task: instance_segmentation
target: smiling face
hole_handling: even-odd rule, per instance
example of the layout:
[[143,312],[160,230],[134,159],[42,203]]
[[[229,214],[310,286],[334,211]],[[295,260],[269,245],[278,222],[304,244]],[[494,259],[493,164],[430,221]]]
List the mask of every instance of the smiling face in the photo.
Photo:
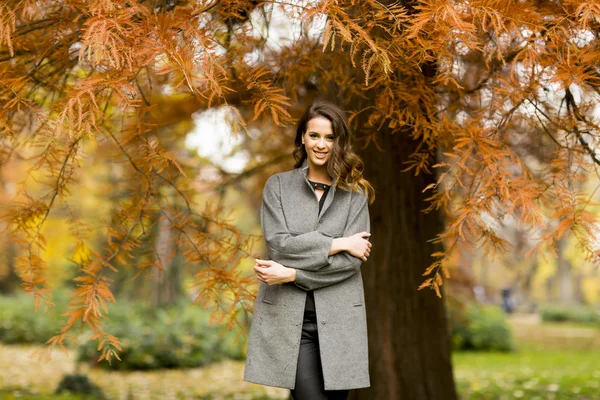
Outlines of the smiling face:
[[306,126],[306,132],[301,136],[307,153],[307,159],[310,167],[317,168],[317,169],[326,167],[327,163],[331,157],[334,144],[334,135],[331,121],[324,117],[319,116],[309,120]]

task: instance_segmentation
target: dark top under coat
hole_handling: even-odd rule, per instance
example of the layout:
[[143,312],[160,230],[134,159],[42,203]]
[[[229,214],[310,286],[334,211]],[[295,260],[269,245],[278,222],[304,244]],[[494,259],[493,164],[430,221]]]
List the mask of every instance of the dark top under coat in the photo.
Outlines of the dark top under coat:
[[[319,201],[319,213],[320,213],[326,197],[329,191],[329,185],[327,185],[309,180],[309,182],[315,188],[325,189]],[[305,306],[305,312],[316,312],[315,308],[314,295],[312,290],[307,292],[307,296]]]

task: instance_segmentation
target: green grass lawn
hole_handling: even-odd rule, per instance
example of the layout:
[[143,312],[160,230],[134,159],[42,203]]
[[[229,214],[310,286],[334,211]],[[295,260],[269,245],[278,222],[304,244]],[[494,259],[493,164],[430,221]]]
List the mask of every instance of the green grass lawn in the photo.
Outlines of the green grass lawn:
[[529,351],[503,354],[495,353],[457,353],[453,355],[456,383],[462,398],[469,399],[600,399],[600,352],[571,352],[563,350],[554,350],[549,352]]
[[[570,399],[585,400],[600,399],[600,329],[570,324],[548,324],[515,319],[510,321],[518,348],[514,353],[454,353],[453,358],[456,381],[461,399],[541,399]],[[89,375],[91,381],[100,386],[110,399],[162,399],[166,398],[206,400],[211,399],[287,399],[287,390],[249,384],[242,381],[243,361],[226,361],[204,368],[146,372],[113,372],[97,370],[84,365],[81,372]],[[0,364],[10,367],[0,368],[0,399],[84,400],[83,396],[51,395],[63,374],[73,372],[75,354],[68,357],[59,352],[54,353],[52,362],[39,364],[27,357],[33,346],[4,346],[0,344]]]
[[458,389],[462,399],[578,399],[583,400],[600,399],[600,329],[568,323],[540,323],[534,320],[524,320],[518,317],[509,320],[517,346],[517,351],[512,353],[474,353],[465,352],[453,354],[455,376]]
[[89,400],[84,397],[75,395],[67,394],[55,395],[51,394],[47,394],[32,392],[26,389],[15,387],[8,387],[0,389],[0,399],[7,400],[66,400]]

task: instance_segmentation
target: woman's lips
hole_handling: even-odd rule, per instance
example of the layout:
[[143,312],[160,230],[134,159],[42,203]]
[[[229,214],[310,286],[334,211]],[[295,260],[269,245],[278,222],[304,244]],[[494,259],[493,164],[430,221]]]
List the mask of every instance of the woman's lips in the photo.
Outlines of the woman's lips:
[[327,154],[326,152],[324,153],[316,152],[316,151],[314,152],[317,158],[325,158]]

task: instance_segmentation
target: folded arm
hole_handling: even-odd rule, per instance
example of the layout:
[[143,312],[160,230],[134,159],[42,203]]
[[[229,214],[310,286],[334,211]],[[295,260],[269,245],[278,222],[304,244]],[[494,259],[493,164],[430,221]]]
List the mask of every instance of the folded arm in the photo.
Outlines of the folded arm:
[[[363,261],[359,258],[355,257],[346,251],[328,257],[328,264],[317,271],[300,270],[296,270],[296,276],[295,285],[305,290],[312,290],[332,285],[338,283],[347,279],[359,271]],[[349,218],[345,228],[343,236],[346,237],[365,231],[370,232],[370,222],[367,199],[365,195],[357,193],[353,193],[354,198],[351,206]]]
[[[333,237],[318,230],[293,236],[288,230],[280,200],[280,185],[278,176],[272,176],[267,180],[263,193],[263,201],[261,207],[261,223],[264,237],[270,257],[274,261],[287,267],[296,269],[296,279],[293,284],[305,290],[311,290],[341,282],[360,270],[362,260],[335,246]],[[349,213],[343,235],[345,237],[370,230],[370,224],[367,197],[361,193],[353,192]]]
[[267,180],[263,192],[263,198],[260,216],[264,239],[271,259],[288,267],[298,269],[317,270],[327,265],[330,261],[330,254],[334,237],[318,230],[296,235],[290,233],[287,226],[281,203],[279,177],[275,175]]

